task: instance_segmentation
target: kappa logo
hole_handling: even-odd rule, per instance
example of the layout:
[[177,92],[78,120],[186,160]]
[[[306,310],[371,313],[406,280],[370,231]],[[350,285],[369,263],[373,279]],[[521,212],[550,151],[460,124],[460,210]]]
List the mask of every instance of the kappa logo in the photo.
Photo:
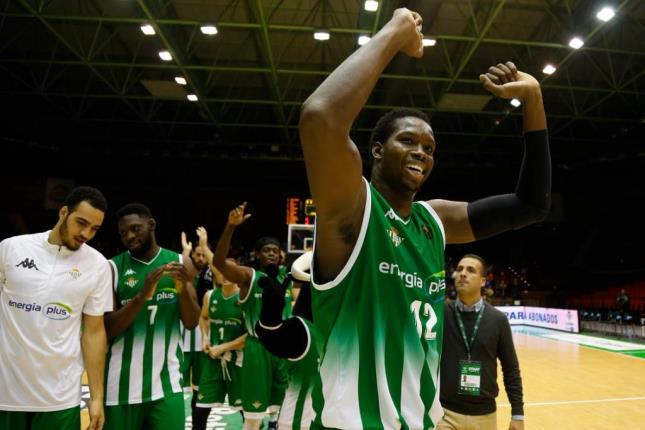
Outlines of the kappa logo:
[[38,272],[39,270],[33,259],[25,258],[24,260],[18,263],[15,267],[22,267],[28,269],[36,269]]
[[135,275],[137,273],[131,268],[130,268],[124,273],[124,277],[125,276]]
[[391,207],[384,215],[386,217],[392,220],[397,220],[403,222],[404,222],[394,211]]

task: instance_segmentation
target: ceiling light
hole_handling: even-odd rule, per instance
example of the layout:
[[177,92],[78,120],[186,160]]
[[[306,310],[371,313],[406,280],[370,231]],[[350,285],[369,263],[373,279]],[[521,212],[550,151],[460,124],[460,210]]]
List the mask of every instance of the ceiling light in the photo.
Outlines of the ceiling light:
[[187,85],[187,82],[185,78],[183,77],[178,76],[174,78],[176,83],[180,85]]
[[378,1],[371,0],[367,0],[364,4],[364,10],[372,12],[377,11],[379,5]]
[[321,41],[325,41],[330,39],[330,35],[329,32],[325,31],[315,31],[313,37],[314,35],[314,39]]
[[545,74],[550,75],[554,73],[556,71],[556,67],[550,64],[548,64],[543,68],[542,72]]
[[155,30],[152,25],[146,24],[145,24],[140,27],[140,28],[142,32],[146,35],[154,35],[156,34]]
[[215,25],[209,24],[207,25],[202,25],[200,28],[201,32],[206,35],[214,35],[218,33],[218,31]]
[[369,36],[363,35],[358,37],[358,43],[361,47],[362,46],[369,42],[371,38]]
[[433,46],[437,45],[436,44],[436,39],[428,38],[424,38],[422,41],[424,47]]
[[613,8],[609,7],[604,7],[597,13],[596,17],[600,20],[606,22],[612,19],[615,15]]
[[521,105],[521,101],[519,99],[513,98],[510,102],[510,104],[514,107],[519,107]]
[[172,56],[169,51],[163,50],[165,51],[159,51],[158,56],[164,61],[172,61]]
[[187,97],[188,100],[194,102],[198,100],[198,97],[194,94],[188,94]]
[[578,49],[582,47],[584,45],[584,41],[576,36],[569,41],[569,46],[574,49]]

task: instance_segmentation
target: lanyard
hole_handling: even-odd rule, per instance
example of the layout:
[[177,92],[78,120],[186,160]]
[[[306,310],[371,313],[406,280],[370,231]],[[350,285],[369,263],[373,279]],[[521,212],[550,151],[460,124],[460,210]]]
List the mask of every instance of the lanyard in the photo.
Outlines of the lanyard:
[[484,312],[485,307],[483,303],[481,310],[478,313],[478,314],[473,330],[471,339],[468,342],[464,326],[459,308],[455,304],[456,317],[464,343],[465,344],[468,356],[468,360],[472,359],[471,358],[471,348],[479,328],[480,323]]

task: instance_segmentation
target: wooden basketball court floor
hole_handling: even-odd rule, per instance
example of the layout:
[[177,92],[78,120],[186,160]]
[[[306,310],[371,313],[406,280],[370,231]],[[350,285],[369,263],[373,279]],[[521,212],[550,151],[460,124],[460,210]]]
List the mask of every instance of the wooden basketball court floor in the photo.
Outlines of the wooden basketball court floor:
[[[564,340],[569,334],[515,326],[513,336],[520,363],[523,382],[525,409],[525,430],[552,430],[556,429],[579,430],[645,430],[645,358],[638,358],[639,346],[632,347],[632,355],[604,349],[599,349]],[[503,430],[508,428],[510,417],[510,406],[503,387],[502,373],[499,369],[498,429]],[[238,414],[216,417],[212,413],[208,428],[241,430],[241,421]],[[87,411],[83,411],[83,430],[87,424]],[[640,356],[645,357],[645,345],[640,345]],[[192,428],[188,422],[186,429]]]

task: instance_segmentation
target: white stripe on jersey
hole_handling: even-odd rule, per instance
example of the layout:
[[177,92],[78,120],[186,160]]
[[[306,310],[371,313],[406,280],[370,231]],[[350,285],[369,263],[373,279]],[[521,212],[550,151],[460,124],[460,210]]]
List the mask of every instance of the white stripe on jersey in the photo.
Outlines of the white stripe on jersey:
[[118,404],[119,396],[119,384],[123,355],[124,341],[123,337],[111,345],[111,355],[108,370],[106,393],[106,398],[105,403],[109,406]]
[[356,411],[360,411],[358,394],[359,356],[358,334],[356,333],[334,342],[330,342],[320,369],[320,374],[324,404],[321,416],[322,426],[330,428],[359,429],[363,427],[360,414]]
[[310,385],[304,404],[302,416],[301,421],[301,429],[309,429],[313,420],[315,416],[315,413],[313,409],[312,400],[312,388]]
[[[298,404],[298,398],[303,388],[301,385],[297,386],[297,387],[290,384],[285,394],[285,397],[279,413],[278,428],[283,429],[293,429],[294,421],[295,410]],[[299,429],[309,429],[315,414],[313,410],[311,392],[312,394],[312,387],[310,384],[304,401],[300,425]]]
[[157,377],[157,375],[161,375],[164,363],[165,335],[165,330],[155,330],[153,339],[152,364],[152,373],[151,400],[156,400],[164,397],[163,386],[162,387],[161,377]]
[[142,398],[144,349],[145,349],[145,334],[141,334],[136,331],[133,338],[132,355],[130,362],[129,392],[128,399],[129,399],[128,403],[131,404],[142,403]]
[[169,341],[167,354],[168,360],[167,366],[170,377],[170,380],[173,393],[182,392],[181,381],[180,363],[177,357],[178,349],[182,349],[180,347],[178,330],[173,330]]
[[[401,428],[401,424],[396,407],[390,393],[387,379],[387,375],[384,352],[385,347],[377,347],[375,353],[375,361],[376,385],[378,393],[379,409],[382,425],[385,430],[393,430]],[[376,328],[381,333],[375,334],[379,339],[384,339],[383,328]]]
[[[409,342],[404,342],[404,366],[402,371],[401,392],[401,414],[409,429],[423,429],[423,415],[425,408],[420,395],[421,391],[420,387],[421,377],[424,361],[423,351],[417,347],[412,347]],[[408,325],[409,330],[414,331],[414,328]],[[435,425],[438,422],[434,421]]]
[[435,348],[429,348],[426,354],[426,362],[428,366],[432,380],[436,388],[435,391],[435,396],[432,405],[428,414],[435,425],[440,421],[444,413],[439,400],[440,389],[439,382],[439,371],[440,355]]

